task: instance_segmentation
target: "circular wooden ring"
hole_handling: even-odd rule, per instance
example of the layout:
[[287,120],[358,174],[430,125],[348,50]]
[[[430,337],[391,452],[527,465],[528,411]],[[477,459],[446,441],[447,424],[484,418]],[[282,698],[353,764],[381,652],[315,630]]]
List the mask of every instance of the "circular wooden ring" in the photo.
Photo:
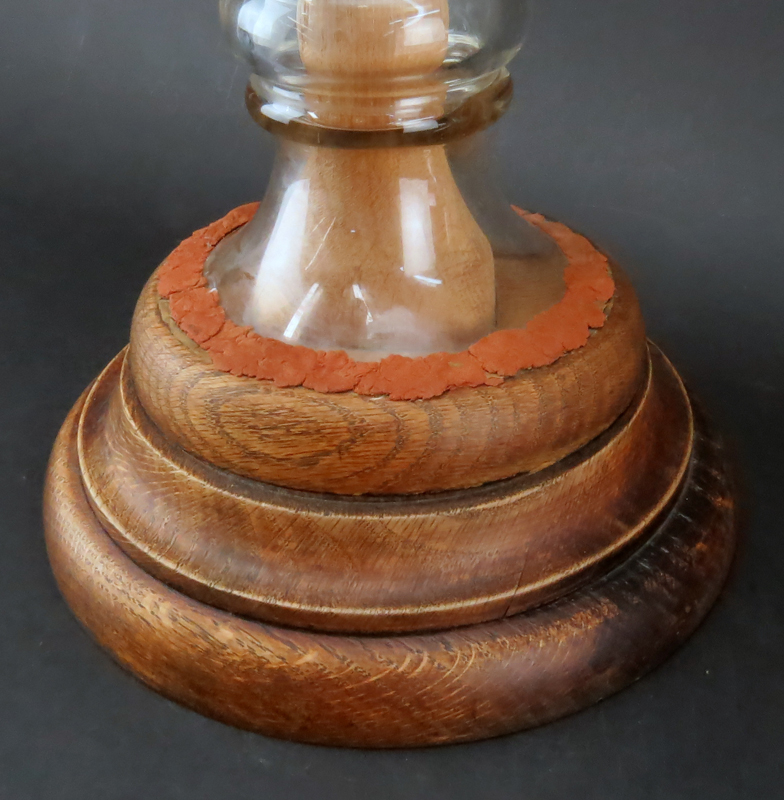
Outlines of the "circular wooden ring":
[[270,382],[230,375],[214,368],[204,350],[176,336],[161,317],[155,274],[142,293],[134,319],[131,338],[130,363],[134,384],[145,410],[166,437],[200,458],[249,478],[292,489],[340,494],[414,494],[466,488],[545,468],[585,445],[609,427],[627,408],[643,382],[647,366],[644,327],[634,290],[620,269],[613,265],[617,291],[605,326],[593,334],[586,345],[545,367],[524,371],[497,387],[456,389],[432,400],[394,401],[386,397],[365,397],[354,393],[324,394],[301,387],[280,389]]
[[177,701],[230,724],[274,736],[330,745],[389,747],[431,745],[485,738],[541,724],[582,708],[631,683],[663,659],[695,629],[717,597],[729,569],[735,541],[735,516],[724,456],[698,415],[696,444],[689,476],[680,500],[647,545],[617,569],[583,589],[549,605],[500,621],[424,635],[385,637],[351,637],[311,633],[249,621],[189,599],[148,575],[122,553],[96,520],[81,485],[75,438],[81,402],[67,419],[54,450],[46,487],[45,514],[49,555],[62,592],[80,620],[123,665],[156,690]]
[[385,633],[436,629],[497,619],[542,604],[606,570],[650,532],[652,521],[667,511],[680,490],[693,449],[691,406],[678,376],[657,349],[653,349],[646,387],[617,422],[589,445],[548,469],[473,489],[422,496],[344,498],[282,489],[228,474],[183,452],[165,439],[140,407],[122,354],[101,375],[87,397],[79,426],[79,466],[87,495],[102,524],[123,550],[149,573],[204,603],[265,621],[325,631]]

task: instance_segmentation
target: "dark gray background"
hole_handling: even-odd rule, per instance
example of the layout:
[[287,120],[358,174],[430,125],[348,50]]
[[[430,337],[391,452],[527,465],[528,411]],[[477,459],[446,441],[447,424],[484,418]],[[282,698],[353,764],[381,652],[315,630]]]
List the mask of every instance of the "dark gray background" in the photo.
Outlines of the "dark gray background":
[[5,0],[0,10],[0,240],[2,258],[0,440],[0,796],[4,800],[323,798],[429,798],[762,799],[784,797],[784,500],[784,374],[782,177],[784,173],[784,3],[765,0],[536,0],[528,45],[514,67],[518,101],[500,127],[500,145],[510,199],[565,221],[585,232],[625,265],[637,282],[652,336],[665,347],[734,441],[745,475],[748,520],[745,543],[729,590],[707,622],[684,649],[650,677],[597,707],[543,729],[482,744],[416,752],[380,753],[330,750],[279,742],[229,729],[169,703],[140,686],[99,652],[67,611],[48,572],[40,521],[40,492],[47,452],[68,407],[107,360],[124,345],[135,298],[151,270],[181,238],[242,202],[261,197],[269,166],[272,142],[246,116],[241,98],[247,71],[232,59],[220,37],[214,0]]

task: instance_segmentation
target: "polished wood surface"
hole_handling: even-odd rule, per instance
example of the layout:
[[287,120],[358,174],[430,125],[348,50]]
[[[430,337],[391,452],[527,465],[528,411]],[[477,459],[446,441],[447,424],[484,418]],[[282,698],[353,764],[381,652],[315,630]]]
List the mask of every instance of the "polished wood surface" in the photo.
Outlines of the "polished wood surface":
[[349,393],[326,395],[303,388],[279,389],[268,382],[235,377],[214,369],[207,354],[162,320],[154,275],[143,291],[134,318],[129,359],[134,384],[145,410],[167,438],[205,461],[244,477],[294,489],[343,494],[401,494],[433,492],[471,487],[548,467],[593,440],[618,419],[642,388],[648,366],[644,327],[634,290],[620,268],[613,266],[617,289],[605,326],[592,334],[587,345],[547,367],[525,371],[494,388],[456,390],[429,401],[400,402]]
[[546,722],[588,705],[634,681],[659,662],[691,633],[715,600],[730,565],[735,535],[733,496],[722,451],[699,417],[688,479],[675,507],[655,528],[646,544],[621,565],[582,589],[548,605],[498,621],[423,635],[358,637],[311,633],[246,620],[195,601],[167,587],[128,559],[104,531],[88,503],[81,481],[76,438],[83,403],[79,402],[62,429],[52,457],[45,498],[47,540],[51,561],[61,589],[76,614],[104,647],[150,686],[174,699],[226,722],[271,735],[325,744],[379,747],[429,745],[488,737]]
[[[129,348],[109,365],[73,408],[55,443],[46,481],[44,512],[49,557],[64,598],[98,642],[132,673],[166,696],[225,722],[273,736],[340,746],[403,747],[470,741],[522,729],[567,715],[624,687],[661,661],[695,629],[717,597],[731,563],[736,531],[733,494],[724,454],[669,362],[647,342],[635,293],[619,268],[602,262],[584,277],[590,296],[554,309],[580,259],[597,256],[590,243],[530,256],[496,253],[459,192],[443,145],[355,149],[288,143],[264,203],[253,221],[219,242],[197,237],[181,253],[210,255],[191,276],[190,293],[159,291],[155,273],[138,301]],[[313,121],[349,136],[441,118],[446,92],[440,75],[448,45],[448,2],[298,0],[298,31]],[[224,323],[215,288],[235,324],[253,326],[264,336],[321,349],[405,354],[459,352],[495,330],[498,289],[526,293],[516,312],[531,318],[549,307],[564,324],[552,332],[553,364],[536,368],[504,367],[504,356],[524,352],[524,337],[496,332],[497,359],[478,388],[459,388],[426,401],[276,387],[267,374],[245,379],[213,369],[211,358],[174,323],[206,343],[176,310],[200,299]],[[540,259],[540,272],[514,272],[527,257]],[[595,324],[582,321],[583,300]]]
[[113,538],[150,573],[194,597],[233,612],[280,623],[323,630],[383,632],[440,628],[489,620],[538,605],[587,580],[649,532],[651,521],[668,509],[681,486],[691,454],[693,432],[689,401],[677,376],[659,352],[654,350],[646,383],[626,413],[604,435],[549,469],[471,490],[416,497],[350,498],[291,491],[237,478],[185,454],[161,435],[141,408],[124,357],[118,357],[101,376],[87,398],[79,429],[79,467],[91,504]]
[[[723,455],[666,359],[646,344],[634,293],[618,271],[618,291],[605,326],[579,351],[492,388],[450,392],[438,400],[403,402],[284,389],[214,371],[202,351],[163,319],[153,279],[140,300],[129,350],[111,363],[70,414],[53,452],[44,502],[51,563],[66,598],[79,618],[119,661],[158,691],[217,719],[271,735],[327,744],[378,747],[426,745],[483,738],[554,720],[618,690],[658,663],[694,629],[718,595],[734,550],[735,513]],[[332,492],[303,491],[300,485],[330,487]]]

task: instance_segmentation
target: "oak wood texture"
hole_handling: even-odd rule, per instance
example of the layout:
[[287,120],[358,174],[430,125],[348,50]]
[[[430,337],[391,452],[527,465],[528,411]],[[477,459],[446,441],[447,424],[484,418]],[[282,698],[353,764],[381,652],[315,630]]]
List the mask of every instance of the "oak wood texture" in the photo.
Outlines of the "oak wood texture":
[[686,483],[673,509],[631,557],[590,584],[543,607],[497,621],[427,634],[396,636],[344,636],[308,632],[250,621],[205,605],[167,587],[127,558],[102,528],[88,502],[80,477],[77,435],[83,404],[81,400],[67,419],[54,448],[46,489],[45,510],[48,550],[61,590],[79,619],[120,662],[157,691],[220,720],[275,736],[325,744],[373,747],[432,745],[494,736],[549,721],[588,705],[632,682],[664,658],[693,631],[716,598],[730,565],[735,539],[734,506],[722,451],[698,414],[694,449]]
[[154,274],[142,293],[133,322],[129,360],[134,385],[144,409],[167,438],[203,460],[247,478],[299,490],[354,495],[414,494],[466,488],[549,467],[595,438],[616,421],[642,387],[648,366],[644,327],[635,293],[621,269],[612,265],[617,289],[605,326],[594,332],[584,347],[559,359],[551,366],[522,372],[499,387],[455,390],[429,401],[400,402],[381,397],[363,397],[353,393],[327,395],[303,388],[280,389],[267,382],[231,376],[213,368],[207,354],[162,320]]
[[86,398],[78,438],[80,472],[91,503],[106,529],[123,549],[150,573],[198,599],[233,612],[268,621],[321,630],[375,633],[443,628],[494,619],[538,605],[589,579],[649,532],[651,521],[668,509],[681,486],[691,456],[693,432],[689,400],[676,374],[658,351],[653,351],[646,383],[630,407],[607,432],[570,457],[534,475],[523,475],[477,489],[415,497],[349,498],[292,491],[237,478],[191,457],[165,439],[140,407],[124,356],[119,356],[100,377]]
[[549,366],[525,371],[495,387],[455,390],[427,402],[290,389],[217,371],[206,354],[168,318],[153,275],[138,303],[129,347],[108,366],[73,409],[55,444],[46,484],[45,520],[51,563],[64,595],[80,619],[119,661],[158,691],[217,719],[272,735],[325,744],[377,747],[424,745],[483,738],[553,720],[618,690],[656,664],[694,629],[719,593],[735,544],[734,508],[724,458],[669,362],[647,343],[635,293],[619,268],[612,266],[617,288],[604,325],[584,345]]

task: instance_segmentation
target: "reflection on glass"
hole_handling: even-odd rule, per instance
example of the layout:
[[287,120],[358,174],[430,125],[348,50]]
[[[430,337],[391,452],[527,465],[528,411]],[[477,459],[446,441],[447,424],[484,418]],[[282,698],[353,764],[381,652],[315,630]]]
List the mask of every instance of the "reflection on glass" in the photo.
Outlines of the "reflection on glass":
[[207,262],[206,272],[211,285],[218,290],[229,318],[266,336],[319,349],[346,349],[359,358],[369,360],[391,353],[411,355],[460,351],[499,327],[519,327],[563,297],[563,257],[547,238],[511,212],[490,176],[480,142],[462,142],[449,159],[443,147],[343,150],[283,142],[266,197],[256,216],[245,228],[222,241]]
[[372,359],[392,353],[412,355],[461,351],[500,327],[520,327],[563,296],[563,258],[548,239],[510,212],[488,170],[478,131],[502,111],[510,88],[504,66],[520,46],[526,3],[514,0],[224,0],[223,20],[238,50],[253,66],[251,108],[263,125],[273,117],[283,139],[271,184],[254,221],[216,247],[205,269],[230,318],[266,336],[319,349],[347,349],[355,358]]
[[[362,71],[367,90],[377,96],[388,94],[390,77],[395,81],[395,108],[385,123],[392,128],[406,123],[414,128],[432,125],[421,77],[427,74],[440,89],[439,96],[447,113],[490,84],[521,48],[528,12],[527,0],[448,0],[384,0],[221,0],[221,19],[235,52],[252,66],[255,77],[252,85],[266,98],[265,112],[275,119],[305,118],[325,124],[313,85],[324,82],[326,66],[332,80],[355,70]],[[406,74],[359,62],[369,52],[367,32],[352,24],[362,12],[373,21],[364,27],[383,33],[391,54],[410,65]],[[434,49],[440,54],[434,67],[428,61]],[[319,66],[315,61],[313,52],[325,55]]]

